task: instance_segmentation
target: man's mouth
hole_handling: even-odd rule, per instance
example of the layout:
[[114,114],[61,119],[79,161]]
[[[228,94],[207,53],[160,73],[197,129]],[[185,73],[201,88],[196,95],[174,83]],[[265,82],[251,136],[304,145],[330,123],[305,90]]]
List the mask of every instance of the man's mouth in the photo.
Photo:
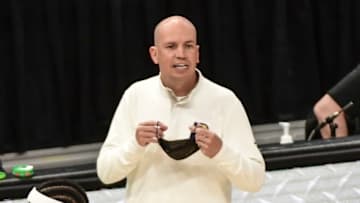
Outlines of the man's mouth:
[[185,69],[189,67],[188,66],[187,64],[175,64],[174,63],[173,68],[181,69]]

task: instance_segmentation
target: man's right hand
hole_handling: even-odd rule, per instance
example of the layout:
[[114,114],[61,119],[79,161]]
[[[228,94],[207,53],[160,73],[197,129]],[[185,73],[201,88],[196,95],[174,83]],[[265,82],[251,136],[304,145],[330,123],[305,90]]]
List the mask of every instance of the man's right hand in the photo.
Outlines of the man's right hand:
[[163,132],[169,128],[164,124],[159,121],[147,121],[139,123],[136,129],[136,139],[139,145],[144,147],[148,145],[150,143],[157,143],[159,138],[163,136]]

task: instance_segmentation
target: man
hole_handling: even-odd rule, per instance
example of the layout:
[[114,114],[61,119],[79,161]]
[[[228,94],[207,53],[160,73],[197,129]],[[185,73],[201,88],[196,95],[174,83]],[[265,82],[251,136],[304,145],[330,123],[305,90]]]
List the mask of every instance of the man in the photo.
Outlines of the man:
[[[341,108],[352,102],[353,106],[349,107],[346,111],[338,115],[333,121],[337,126],[335,133],[336,137],[345,137],[349,135],[359,133],[359,115],[360,115],[359,111],[360,93],[359,89],[360,85],[360,65],[358,65],[353,71],[348,74],[333,87],[321,98],[317,101],[313,108],[313,111],[317,122],[319,123],[325,121],[327,117],[331,115],[335,112],[339,112]],[[328,125],[325,125],[320,131],[319,135],[314,136],[315,140],[317,138],[327,139],[331,138],[331,133],[330,129]],[[313,128],[314,126],[310,127]]]
[[[159,66],[160,74],[131,85],[125,92],[114,115],[107,137],[100,151],[97,163],[98,176],[106,184],[113,183],[127,178],[125,202],[231,202],[231,196],[232,184],[241,190],[254,192],[260,189],[264,181],[265,169],[264,161],[256,145],[247,116],[242,105],[233,92],[210,81],[204,77],[196,67],[199,62],[199,45],[197,45],[196,30],[193,24],[185,18],[180,16],[171,16],[161,21],[156,27],[154,33],[154,44],[149,50],[153,62]],[[192,145],[190,134],[195,135],[193,143],[199,150]],[[177,152],[178,146],[178,142],[182,142],[182,149]],[[168,141],[176,143],[167,147]],[[188,148],[195,149],[188,153]]]

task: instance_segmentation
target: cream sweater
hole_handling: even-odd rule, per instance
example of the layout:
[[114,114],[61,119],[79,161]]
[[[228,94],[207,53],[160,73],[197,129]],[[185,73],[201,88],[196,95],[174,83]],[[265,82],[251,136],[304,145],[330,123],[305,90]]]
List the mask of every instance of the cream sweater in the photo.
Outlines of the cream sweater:
[[[159,75],[135,83],[126,90],[116,110],[106,139],[100,151],[97,162],[97,172],[100,179],[107,184],[117,182],[127,177],[125,202],[148,203],[175,202],[188,203],[192,202],[217,203],[231,202],[231,191],[233,186],[244,191],[258,191],[263,184],[265,172],[265,166],[263,158],[256,145],[248,118],[241,103],[233,92],[210,81],[199,73],[199,80],[196,86],[189,95],[178,101],[172,91],[162,85]],[[169,140],[189,138],[190,133],[189,128],[195,121],[207,123],[210,130],[216,133],[223,141],[222,149],[211,159],[202,154],[200,150],[185,159],[177,161],[169,158],[159,145],[154,143],[142,148],[135,140],[135,131],[137,124],[148,120],[159,120],[168,126],[168,130],[164,134],[164,138]]]

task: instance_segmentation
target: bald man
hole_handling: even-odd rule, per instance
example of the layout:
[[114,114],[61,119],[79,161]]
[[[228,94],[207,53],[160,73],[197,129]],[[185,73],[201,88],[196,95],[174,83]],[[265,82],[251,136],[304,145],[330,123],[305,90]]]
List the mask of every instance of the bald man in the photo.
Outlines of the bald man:
[[231,193],[233,186],[244,191],[254,192],[260,190],[264,180],[265,166],[263,158],[256,145],[248,118],[242,104],[233,92],[205,78],[197,67],[199,60],[199,48],[195,26],[187,19],[181,16],[171,16],[158,23],[154,31],[154,45],[148,49],[152,60],[159,68],[159,74],[133,84],[126,90],[116,110],[106,139],[100,151],[97,162],[97,170],[99,178],[106,184],[114,183],[127,177],[125,202],[196,202],[217,203],[231,202]]

